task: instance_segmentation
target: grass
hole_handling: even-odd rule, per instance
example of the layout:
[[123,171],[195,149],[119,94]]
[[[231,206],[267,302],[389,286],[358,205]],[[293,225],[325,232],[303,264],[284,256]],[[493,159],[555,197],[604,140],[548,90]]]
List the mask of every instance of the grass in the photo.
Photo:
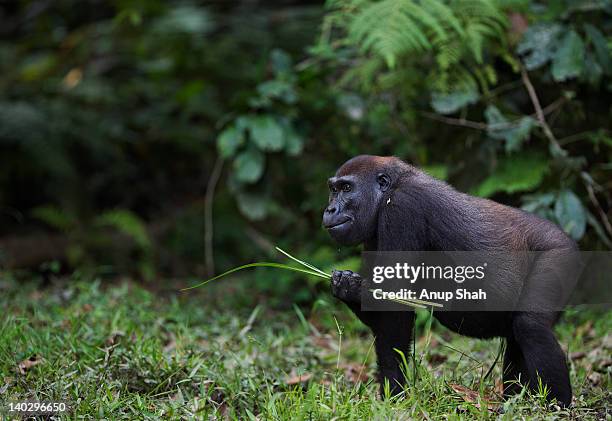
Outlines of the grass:
[[[571,353],[571,372],[576,402],[568,411],[546,402],[541,394],[524,394],[502,403],[491,394],[499,386],[500,364],[486,377],[499,351],[499,342],[464,339],[430,323],[427,312],[420,312],[415,357],[408,357],[410,384],[403,399],[378,400],[372,338],[344,307],[326,296],[309,313],[290,304],[275,310],[246,288],[249,279],[183,293],[156,293],[130,282],[106,284],[85,279],[60,280],[42,288],[37,281],[22,282],[0,274],[0,308],[4,309],[0,324],[0,414],[15,400],[67,401],[72,409],[65,418],[147,419],[216,418],[245,419],[508,419],[531,418],[610,419],[610,359],[612,312],[569,311],[557,329],[562,345]],[[30,359],[38,364],[19,368],[20,362]]]

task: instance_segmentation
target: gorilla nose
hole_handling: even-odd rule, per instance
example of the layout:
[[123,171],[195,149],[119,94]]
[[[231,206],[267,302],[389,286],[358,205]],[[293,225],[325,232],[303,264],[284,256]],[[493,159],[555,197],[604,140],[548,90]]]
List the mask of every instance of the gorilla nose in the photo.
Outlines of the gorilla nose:
[[347,216],[342,214],[339,208],[334,204],[330,204],[325,210],[323,214],[323,226],[328,229],[341,225],[349,221],[351,219]]
[[331,205],[333,206],[329,206],[325,209],[325,213],[329,214],[333,214],[336,213],[337,209],[336,206],[335,206]]
[[323,221],[322,219],[323,226],[327,228],[329,226],[333,225],[336,218],[336,214],[337,208],[333,206],[328,206],[325,210],[323,214]]

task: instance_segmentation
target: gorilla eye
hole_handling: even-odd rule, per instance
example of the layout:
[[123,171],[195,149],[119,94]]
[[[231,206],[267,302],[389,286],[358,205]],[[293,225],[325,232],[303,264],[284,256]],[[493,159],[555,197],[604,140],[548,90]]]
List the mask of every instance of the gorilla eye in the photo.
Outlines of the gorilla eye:
[[333,193],[337,193],[338,191],[338,189],[334,186],[330,186],[330,191]]
[[351,190],[351,185],[347,183],[342,186],[343,193],[344,192],[350,192]]

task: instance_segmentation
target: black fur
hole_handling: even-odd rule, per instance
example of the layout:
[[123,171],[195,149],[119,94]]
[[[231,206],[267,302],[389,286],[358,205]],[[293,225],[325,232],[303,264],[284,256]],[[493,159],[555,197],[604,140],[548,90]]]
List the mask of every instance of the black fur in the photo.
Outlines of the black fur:
[[[330,200],[323,217],[323,223],[336,241],[348,245],[363,244],[365,250],[390,251],[522,251],[577,250],[576,244],[560,229],[550,222],[523,211],[459,192],[450,186],[395,158],[361,155],[346,162],[330,180]],[[552,327],[558,316],[555,312],[438,312],[434,315],[445,326],[463,335],[480,338],[505,337],[507,342],[504,364],[505,394],[520,390],[517,381],[536,389],[539,377],[550,390],[549,397],[566,406],[571,403],[572,396],[565,356],[553,334]],[[402,391],[405,380],[396,348],[409,356],[414,320],[413,312],[366,312],[361,310],[360,299],[361,277],[349,271],[334,271],[332,282],[332,293],[347,304],[363,322],[372,329],[375,338],[381,388],[387,380],[394,394]],[[521,282],[528,276],[537,276],[545,271],[545,262],[532,261],[518,265],[506,274],[516,280],[500,279],[498,288],[504,294],[510,282]],[[537,284],[530,294],[546,294],[550,291],[537,291]]]

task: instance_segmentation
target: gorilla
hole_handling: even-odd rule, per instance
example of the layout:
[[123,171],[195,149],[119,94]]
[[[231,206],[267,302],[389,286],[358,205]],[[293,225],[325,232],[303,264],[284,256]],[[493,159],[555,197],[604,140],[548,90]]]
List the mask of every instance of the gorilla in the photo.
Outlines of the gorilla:
[[[329,180],[329,203],[323,214],[323,224],[333,239],[341,245],[363,245],[365,251],[494,251],[498,252],[567,250],[573,252],[578,251],[575,242],[553,223],[521,210],[459,192],[446,183],[435,178],[395,157],[360,155],[345,162]],[[571,402],[572,394],[565,356],[552,331],[560,311],[519,311],[482,312],[434,311],[434,316],[446,327],[462,335],[485,339],[498,337],[505,338],[506,344],[503,365],[504,395],[508,396],[521,390],[521,384],[537,390],[539,378],[549,391],[548,397],[567,407]],[[344,302],[374,334],[381,395],[387,383],[393,395],[401,393],[406,382],[399,352],[409,356],[415,316],[413,311],[366,311],[362,309],[362,290],[368,280],[350,271],[334,270],[331,285],[332,294]],[[536,261],[530,263],[526,273],[537,274],[547,269]],[[500,288],[506,288],[503,279],[498,281]]]

